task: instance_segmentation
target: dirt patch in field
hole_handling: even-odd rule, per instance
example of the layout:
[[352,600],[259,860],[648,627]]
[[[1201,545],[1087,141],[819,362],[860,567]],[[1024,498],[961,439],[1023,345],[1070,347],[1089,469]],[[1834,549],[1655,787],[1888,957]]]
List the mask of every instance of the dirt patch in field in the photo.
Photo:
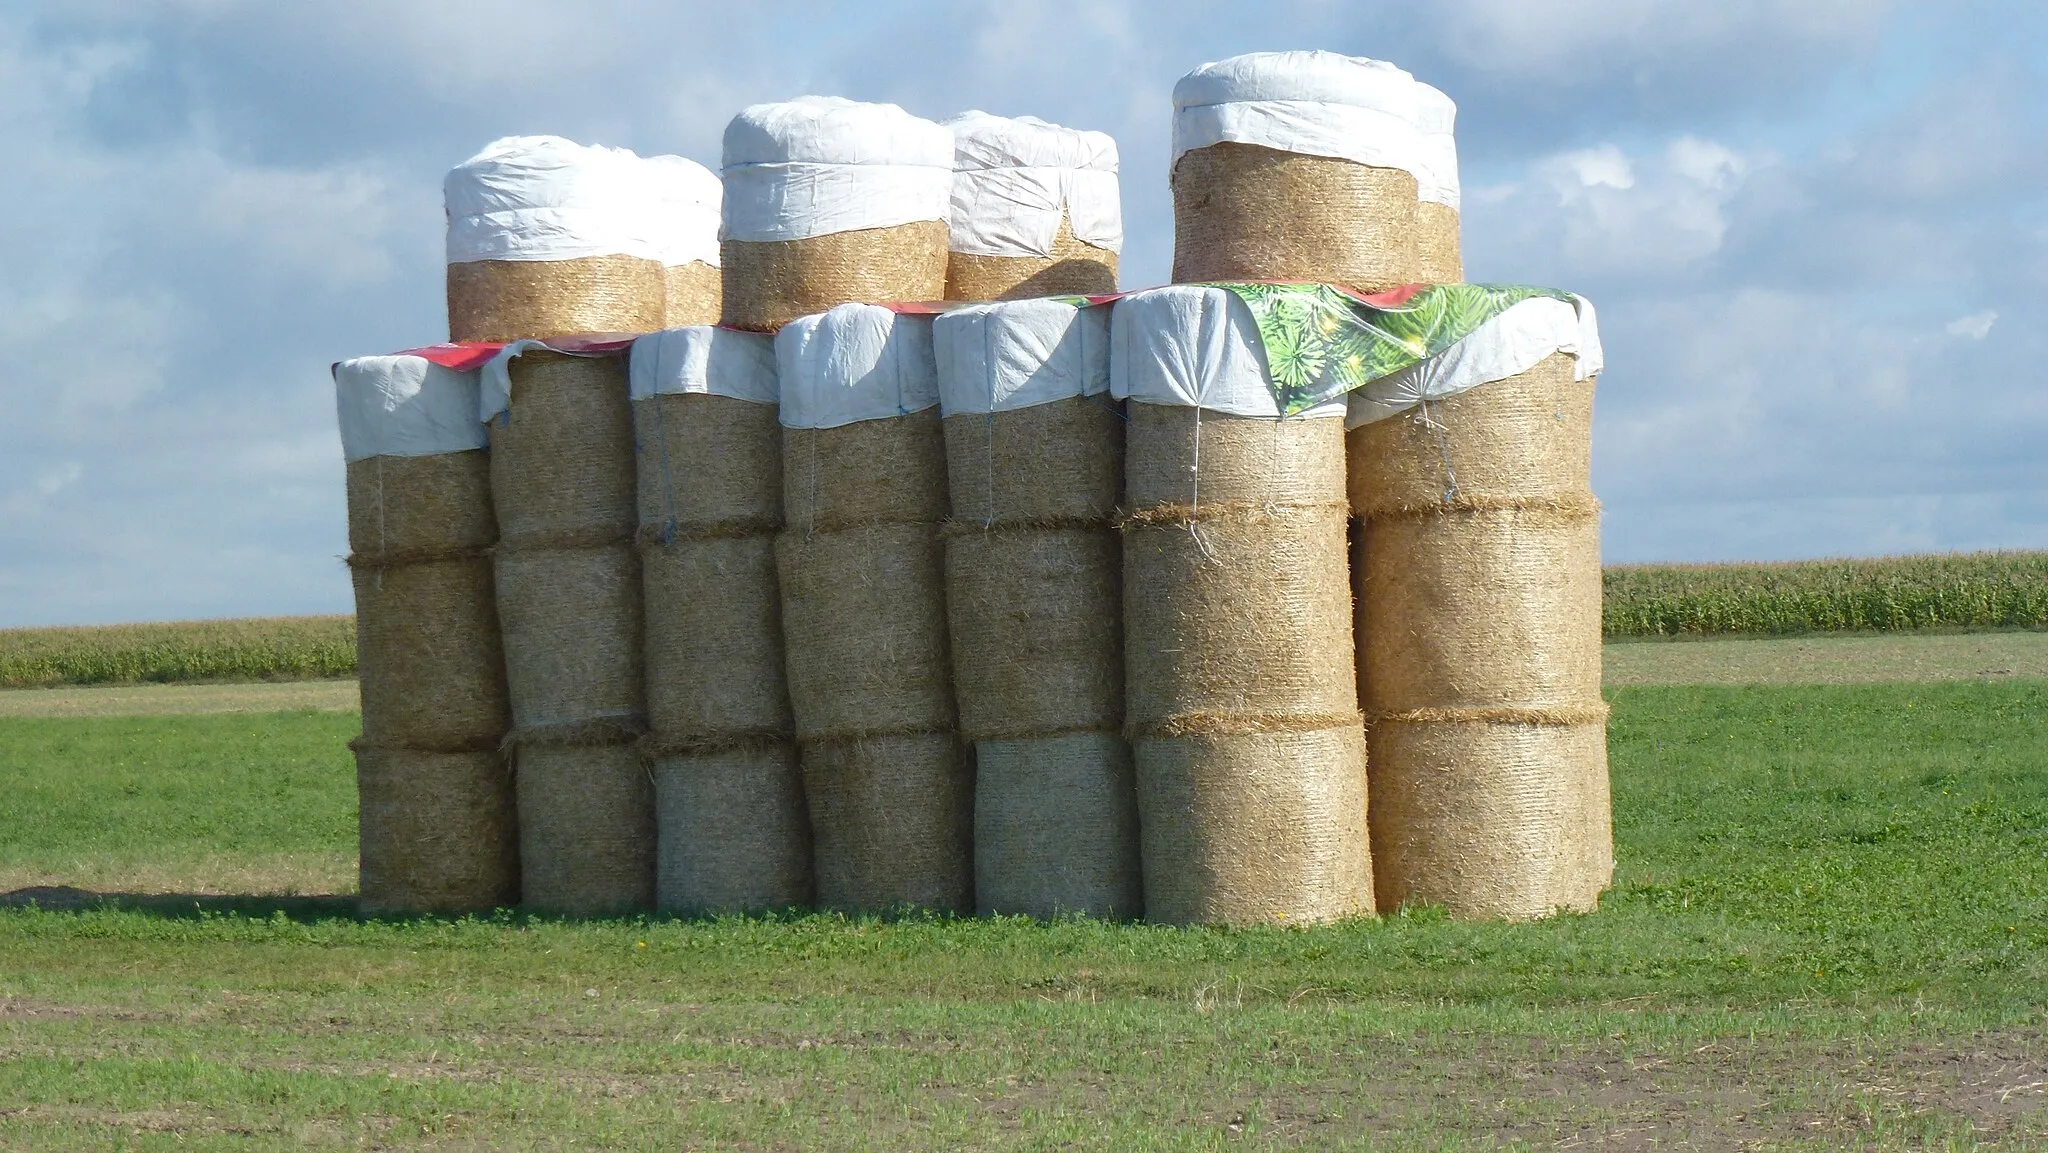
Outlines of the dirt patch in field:
[[360,710],[359,686],[354,679],[263,683],[210,684],[164,684],[16,689],[0,690],[0,717],[76,717],[141,716],[302,711],[346,712]]
[[2012,632],[2008,633],[1851,635],[1622,642],[1605,646],[1605,682],[1610,686],[1710,684],[1813,684],[2026,679],[2048,678],[2048,632]]

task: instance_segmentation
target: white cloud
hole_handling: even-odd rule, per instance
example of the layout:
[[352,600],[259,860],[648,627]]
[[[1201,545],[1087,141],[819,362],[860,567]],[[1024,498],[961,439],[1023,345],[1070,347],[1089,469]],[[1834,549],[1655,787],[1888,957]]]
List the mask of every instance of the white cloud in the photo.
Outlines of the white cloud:
[[1961,317],[1950,322],[1944,330],[1950,335],[1977,341],[1983,340],[1989,335],[1999,315],[1995,310],[1986,310],[1981,312]]

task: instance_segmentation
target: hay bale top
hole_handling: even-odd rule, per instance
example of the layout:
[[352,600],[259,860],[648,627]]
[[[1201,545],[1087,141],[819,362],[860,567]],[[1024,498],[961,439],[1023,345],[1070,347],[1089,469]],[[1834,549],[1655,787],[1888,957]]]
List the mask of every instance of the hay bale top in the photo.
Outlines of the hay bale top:
[[1346,396],[1346,427],[1353,428],[1397,415],[1426,400],[1435,402],[1486,384],[1520,375],[1555,353],[1563,352],[1575,358],[1574,379],[1584,382],[1598,376],[1605,364],[1594,307],[1585,297],[1575,295],[1571,302],[1541,296],[1514,304],[1439,355],[1365,385]]
[[700,263],[716,268],[720,264],[719,233],[724,186],[718,175],[702,164],[677,155],[659,155],[646,158],[643,163],[652,202],[648,230],[655,247],[654,257],[670,267]]
[[936,316],[932,329],[942,414],[1008,412],[1072,397],[1102,395],[1109,390],[1110,308],[1078,307],[1052,298],[967,305]]
[[1442,93],[1417,82],[1409,73],[1387,62],[1318,50],[1254,53],[1202,65],[1183,77],[1174,89],[1174,161],[1189,151],[1227,142],[1254,145],[1284,152],[1341,159],[1375,167],[1403,169],[1415,175],[1428,200],[1456,195],[1455,152],[1446,173],[1441,138],[1449,135],[1456,108]]
[[749,242],[782,241],[946,219],[951,191],[954,141],[951,131],[891,104],[862,103],[836,97],[805,96],[792,101],[750,105],[729,122],[723,140],[722,170],[725,186],[722,239]]
[[654,165],[626,149],[582,145],[557,136],[501,137],[449,172],[444,181],[448,264],[488,261],[562,261],[603,256],[628,256],[659,261],[675,247],[677,235],[689,235],[695,252],[714,242],[715,207],[681,214],[662,190],[677,183],[686,161],[674,156]]
[[484,448],[488,434],[478,418],[479,380],[476,371],[458,372],[410,355],[360,357],[333,365],[340,433],[346,461],[352,462],[378,456],[429,456]]
[[863,304],[843,304],[824,313],[801,317],[784,326],[774,338],[781,397],[780,424],[792,428],[829,428],[918,412],[940,403],[930,317],[898,314],[882,307]]
[[[1281,415],[1256,321],[1246,303],[1227,289],[1194,285],[1178,285],[1132,293],[1122,298],[1112,309],[1110,379],[1112,396],[1148,404],[1199,408],[1236,416],[1277,418]],[[1298,415],[1304,418],[1337,417],[1345,412],[1342,400],[1321,404]]]
[[778,404],[779,396],[773,337],[768,334],[698,325],[645,335],[634,341],[629,354],[630,397],[636,401],[663,394],[693,393],[724,396],[762,404]]
[[955,138],[950,219],[950,249],[955,252],[1006,257],[1051,257],[1063,215],[1075,239],[1110,252],[1120,251],[1123,240],[1116,144],[1106,133],[1066,128],[1034,117],[1007,118],[971,110],[943,122]]

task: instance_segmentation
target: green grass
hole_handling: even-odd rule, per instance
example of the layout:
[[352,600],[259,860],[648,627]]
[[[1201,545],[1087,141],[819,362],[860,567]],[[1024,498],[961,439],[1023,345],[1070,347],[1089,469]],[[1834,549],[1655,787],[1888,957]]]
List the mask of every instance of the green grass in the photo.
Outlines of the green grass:
[[2048,552],[1992,552],[1982,553],[1763,564],[1676,566],[1614,566],[1605,570],[1603,625],[1608,638],[1857,631],[2029,629],[2048,628]]
[[12,629],[0,630],[0,688],[160,682],[296,680],[351,676],[355,670],[355,635],[352,615],[217,620],[85,627]]
[[[1548,1145],[1559,1141],[1868,1148],[1964,1148],[2048,1141],[2048,682],[1619,690],[1612,736],[1620,878],[1598,914],[1520,925],[1452,923],[1431,910],[1315,930],[1194,931],[1085,922],[793,919],[359,922],[344,901],[144,901],[72,911],[0,910],[0,1142],[43,1148],[297,1147],[1210,1148],[1242,1141],[1268,1146],[1442,1148]],[[125,807],[204,814],[207,794],[248,789],[294,765],[344,781],[295,794],[311,814],[290,834],[251,812],[222,822],[222,839],[329,838],[349,820],[344,760],[289,754],[340,741],[331,717],[249,719],[280,761],[231,753],[249,732],[126,721],[0,722],[0,748],[34,740],[44,772],[62,777],[109,757],[124,724],[189,750],[159,763],[209,783],[150,799],[82,784],[73,795],[128,832],[117,837],[78,820],[38,841],[190,845],[191,822],[136,819]],[[0,816],[0,853],[41,824],[65,824],[56,797]]]

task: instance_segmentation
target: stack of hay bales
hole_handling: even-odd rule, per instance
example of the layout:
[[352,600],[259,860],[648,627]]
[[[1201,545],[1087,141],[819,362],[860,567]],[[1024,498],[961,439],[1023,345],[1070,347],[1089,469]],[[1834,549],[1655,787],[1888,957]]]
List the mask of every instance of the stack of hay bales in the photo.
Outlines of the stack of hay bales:
[[[634,746],[643,728],[640,573],[633,541],[637,520],[631,414],[623,360],[562,355],[514,344],[486,369],[480,412],[490,426],[492,492],[501,530],[495,576],[514,726],[506,740],[516,760],[523,901],[531,906],[578,915],[645,907],[653,897],[652,789]],[[639,332],[661,328],[665,303],[664,268],[645,242],[650,193],[646,164],[632,154],[543,137],[499,141],[448,175],[450,317],[457,340],[519,340],[591,332]]]
[[1414,229],[1415,281],[1427,284],[1463,282],[1460,203],[1461,193],[1455,136],[1456,103],[1438,89],[1417,81],[1414,87],[1413,122],[1420,137],[1417,172],[1418,190]]
[[1122,416],[1109,402],[1109,312],[1048,299],[960,307],[933,322],[952,514],[946,541],[946,589],[961,732],[975,747],[974,830],[976,904],[981,913],[1138,915],[1141,902],[1136,804],[1129,747],[1121,736],[1123,684],[1119,608],[1122,557],[1113,522],[1122,481]]
[[721,280],[718,232],[721,216],[722,184],[718,176],[706,167],[677,155],[657,155],[646,159],[653,196],[649,232],[664,271],[664,328],[714,324],[720,316]]
[[810,836],[785,679],[774,547],[782,516],[777,381],[772,337],[699,325],[644,336],[633,344],[631,364],[646,621],[645,661],[650,733],[643,743],[654,771],[657,847],[655,897],[658,908],[692,913],[776,909],[810,902]]
[[946,462],[929,318],[901,315],[876,306],[848,304],[785,325],[775,339],[781,398],[785,524],[777,549],[789,689],[812,824],[817,903],[838,910],[881,910],[902,904],[965,912],[974,902],[971,851],[972,770],[958,735],[948,649],[940,525],[947,513]]
[[456,373],[415,356],[378,356],[345,361],[334,368],[338,413],[347,471],[348,523],[356,601],[363,735],[355,744],[360,802],[360,904],[366,912],[484,911],[518,901],[517,847],[512,782],[497,748],[509,719],[489,553],[497,538],[474,372]]
[[1366,826],[1365,737],[1357,707],[1346,560],[1342,404],[1326,404],[1294,417],[1280,417],[1255,321],[1245,303],[1223,288],[1173,287],[1132,294],[1114,306],[1111,381],[1114,395],[1129,399],[1124,564],[1127,724],[1135,750],[1147,917],[1169,923],[1314,923],[1369,912],[1374,905]]
[[793,101],[748,106],[728,126],[723,139],[724,215],[721,247],[724,271],[723,324],[771,333],[797,317],[819,313],[845,302],[938,300],[944,292],[947,266],[947,215],[952,183],[953,134],[889,104],[870,104],[829,97],[804,97]]
[[1122,236],[1117,153],[1114,141],[1105,133],[1068,129],[1031,117],[1007,118],[972,110],[944,122],[955,136],[950,218],[950,254],[945,295],[951,300],[1007,300],[1050,295],[1090,295],[1114,292]]
[[1415,227],[1421,174],[1431,152],[1418,128],[1418,87],[1410,75],[1390,64],[1322,51],[1254,53],[1199,67],[1177,82],[1174,92],[1173,192],[1175,233],[1173,280],[1183,283],[1222,280],[1268,280],[1334,283],[1377,292],[1419,279]]
[[1351,397],[1350,500],[1362,522],[1358,558],[1361,694],[1372,721],[1371,827],[1383,909],[1425,899],[1468,917],[1536,917],[1561,909],[1589,910],[1611,879],[1613,861],[1601,678],[1601,584],[1597,506],[1589,487],[1590,423],[1600,348],[1589,305],[1539,297],[1515,304],[1445,355]]

